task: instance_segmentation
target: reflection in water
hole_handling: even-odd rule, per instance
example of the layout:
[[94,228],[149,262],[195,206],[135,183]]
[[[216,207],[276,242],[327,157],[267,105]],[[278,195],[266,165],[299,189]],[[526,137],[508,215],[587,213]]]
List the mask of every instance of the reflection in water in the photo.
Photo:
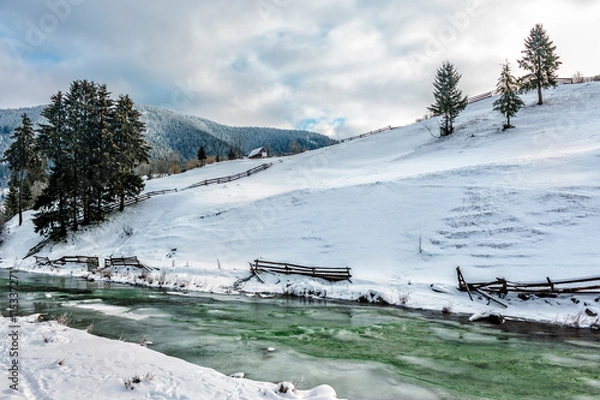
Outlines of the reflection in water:
[[[84,329],[93,322],[93,334],[140,343],[146,335],[155,350],[230,374],[243,370],[251,380],[297,382],[300,388],[326,383],[334,387],[341,398],[359,399],[536,398],[579,398],[600,396],[599,376],[600,346],[593,334],[574,340],[553,340],[549,334],[539,334],[534,341],[521,334],[504,332],[481,325],[463,325],[455,321],[436,320],[398,309],[283,298],[256,299],[243,296],[175,295],[164,292],[121,285],[94,283],[72,278],[52,277],[19,273],[20,307],[23,313],[42,313],[54,317],[68,312],[73,327]],[[1,284],[6,284],[6,271],[0,271]],[[0,304],[5,309],[8,300],[2,297]]]

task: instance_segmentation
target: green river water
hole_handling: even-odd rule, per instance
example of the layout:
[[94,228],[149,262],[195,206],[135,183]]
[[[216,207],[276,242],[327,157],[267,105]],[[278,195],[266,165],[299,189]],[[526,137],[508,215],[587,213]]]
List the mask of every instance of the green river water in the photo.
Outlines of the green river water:
[[[75,278],[35,275],[19,272],[19,303],[21,314],[41,313],[53,318],[68,312],[71,327],[84,329],[93,323],[93,334],[116,339],[139,342],[146,336],[155,350],[230,374],[240,371],[248,378],[263,381],[291,381],[301,388],[310,388],[323,383],[331,385],[342,399],[600,399],[600,332],[538,325],[508,326],[503,329],[480,323],[468,323],[465,318],[444,319],[441,315],[432,316],[390,307],[381,307],[325,301],[314,301],[286,298],[252,298],[242,295],[175,294],[170,292],[87,281]],[[7,271],[0,270],[0,285],[7,287]],[[0,305],[4,311],[8,304],[8,296],[1,296]]]

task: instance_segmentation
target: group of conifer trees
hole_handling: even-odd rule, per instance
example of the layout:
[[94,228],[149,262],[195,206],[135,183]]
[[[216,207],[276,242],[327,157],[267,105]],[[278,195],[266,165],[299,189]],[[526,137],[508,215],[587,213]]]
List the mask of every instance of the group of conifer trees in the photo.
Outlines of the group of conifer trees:
[[107,206],[117,204],[121,211],[124,207],[126,198],[140,193],[144,187],[143,179],[135,173],[135,168],[149,159],[149,148],[142,137],[145,127],[131,99],[126,95],[122,95],[116,100],[111,99],[107,86],[84,80],[72,82],[68,93],[59,92],[52,96],[50,104],[43,110],[42,115],[46,120],[37,128],[37,136],[30,120],[26,115],[22,115],[22,124],[13,133],[13,143],[4,154],[12,173],[7,205],[8,214],[19,215],[19,222],[22,223],[22,212],[32,205],[31,186],[35,181],[44,181],[43,189],[32,206],[38,212],[33,217],[36,231],[56,239],[65,237],[69,229],[77,230],[79,226],[103,220],[108,210]]
[[[536,24],[525,41],[525,48],[522,52],[523,58],[518,61],[519,66],[528,72],[523,77],[517,78],[512,75],[510,65],[508,61],[502,64],[502,71],[497,83],[496,91],[501,95],[493,104],[494,110],[500,112],[506,119],[503,129],[513,128],[510,121],[524,105],[518,94],[534,90],[538,92],[538,105],[543,104],[542,89],[556,86],[557,82],[556,72],[560,64],[559,58],[555,53],[556,48],[541,24]],[[427,109],[435,116],[441,116],[440,127],[440,136],[448,136],[454,132],[454,120],[466,107],[468,102],[467,98],[458,87],[461,76],[450,62],[446,61],[438,70],[434,82],[434,103]]]

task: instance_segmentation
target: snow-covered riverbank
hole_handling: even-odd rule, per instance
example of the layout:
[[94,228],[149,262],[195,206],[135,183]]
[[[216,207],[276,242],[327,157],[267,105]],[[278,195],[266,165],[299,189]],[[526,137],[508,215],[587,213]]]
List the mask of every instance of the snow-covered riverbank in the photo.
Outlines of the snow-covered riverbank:
[[128,343],[98,337],[79,330],[69,328],[56,322],[37,322],[37,316],[22,317],[13,322],[8,318],[0,318],[0,331],[9,333],[9,340],[1,340],[0,360],[9,376],[0,394],[3,399],[133,399],[245,399],[249,400],[282,399],[328,400],[337,399],[335,392],[330,386],[323,385],[310,390],[297,390],[292,383],[284,382],[278,384],[252,381],[239,377],[228,377],[211,369],[205,368],[159,353],[135,343]]

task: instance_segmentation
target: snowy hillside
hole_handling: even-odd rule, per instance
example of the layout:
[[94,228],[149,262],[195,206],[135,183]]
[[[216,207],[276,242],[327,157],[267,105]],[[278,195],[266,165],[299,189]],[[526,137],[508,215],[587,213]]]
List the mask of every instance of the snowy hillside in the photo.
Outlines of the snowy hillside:
[[[88,228],[70,237],[68,242],[45,247],[40,254],[54,259],[64,255],[135,256],[149,265],[163,269],[169,284],[190,289],[231,292],[236,281],[250,276],[246,262],[259,258],[311,265],[352,267],[353,281],[333,284],[308,278],[265,276],[266,284],[253,278],[235,288],[247,291],[280,292],[353,299],[374,292],[389,303],[436,310],[448,307],[457,312],[481,311],[498,307],[480,300],[471,303],[466,294],[456,291],[455,267],[460,265],[467,279],[477,281],[503,277],[520,282],[600,275],[597,229],[600,223],[600,190],[598,166],[600,151],[600,83],[561,86],[545,93],[545,104],[537,107],[535,95],[523,96],[527,105],[513,121],[517,128],[502,132],[503,117],[492,111],[493,98],[470,105],[457,120],[457,130],[451,137],[435,139],[427,131],[437,132],[437,121],[433,119],[366,138],[271,161],[275,164],[265,171],[231,183],[197,188],[158,196],[114,216],[101,226]],[[578,325],[598,323],[598,318],[583,313],[585,307],[598,307],[598,295],[580,303],[559,298],[553,301],[508,299],[509,307],[501,310],[504,315],[564,323],[579,315]],[[167,178],[147,182],[147,191],[185,187],[192,183],[247,170],[261,161],[247,160],[221,163]],[[33,234],[30,222],[19,228],[12,220],[0,251],[4,267],[35,268],[33,259],[20,259],[41,239]],[[432,283],[445,294],[431,291]],[[134,278],[112,276],[119,281]]]

